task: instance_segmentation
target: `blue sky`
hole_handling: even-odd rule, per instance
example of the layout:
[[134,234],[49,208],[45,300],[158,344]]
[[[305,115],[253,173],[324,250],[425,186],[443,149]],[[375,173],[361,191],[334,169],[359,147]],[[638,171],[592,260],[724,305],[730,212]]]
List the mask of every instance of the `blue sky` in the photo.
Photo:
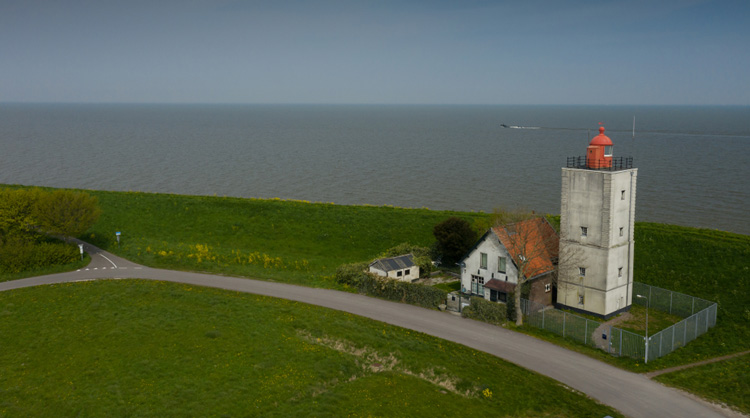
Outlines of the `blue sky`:
[[147,0],[111,1],[103,0],[0,0],[0,102],[314,103],[539,104],[661,104],[750,105],[750,0],[706,1],[494,1],[472,0],[442,1],[413,0],[333,1]]

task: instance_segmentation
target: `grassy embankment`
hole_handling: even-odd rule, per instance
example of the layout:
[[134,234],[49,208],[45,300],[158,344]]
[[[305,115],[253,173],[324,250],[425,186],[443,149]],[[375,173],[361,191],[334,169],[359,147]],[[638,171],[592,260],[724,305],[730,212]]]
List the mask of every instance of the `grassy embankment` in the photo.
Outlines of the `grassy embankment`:
[[[231,275],[253,277],[317,287],[336,287],[332,277],[339,264],[370,260],[382,251],[404,242],[428,247],[433,241],[432,226],[452,216],[459,216],[472,222],[486,216],[482,214],[366,206],[346,206],[309,202],[133,193],[91,192],[99,198],[103,213],[99,221],[84,238],[96,245],[129,259],[150,266],[180,270],[208,271]],[[120,246],[115,243],[115,231],[122,232]]]
[[616,412],[556,382],[486,354],[433,337],[337,311],[268,297],[162,282],[125,280],[88,282],[20,289],[0,293],[0,333],[3,337],[0,353],[0,416],[15,417],[44,416],[278,416],[445,416],[476,415],[588,417],[619,416]]
[[[427,246],[433,241],[432,226],[454,214],[474,222],[482,222],[487,215],[384,207],[343,206],[272,200],[255,200],[132,193],[92,192],[99,197],[104,214],[85,239],[131,260],[148,265],[174,269],[208,271],[323,287],[337,287],[331,278],[335,267],[342,263],[368,260],[387,248],[403,242]],[[612,357],[600,351],[575,344],[556,336],[530,328],[523,328],[528,332],[627,369],[638,371],[656,370],[746,350],[750,336],[746,291],[749,284],[750,237],[723,232],[649,223],[636,223],[635,280],[719,302],[718,323],[709,333],[674,353],[645,365],[632,359]],[[638,331],[644,313],[635,308],[636,318],[626,327]],[[721,376],[705,375],[694,389],[700,394],[699,384],[707,380],[722,386]],[[121,246],[115,244],[114,233],[117,229],[123,233]]]

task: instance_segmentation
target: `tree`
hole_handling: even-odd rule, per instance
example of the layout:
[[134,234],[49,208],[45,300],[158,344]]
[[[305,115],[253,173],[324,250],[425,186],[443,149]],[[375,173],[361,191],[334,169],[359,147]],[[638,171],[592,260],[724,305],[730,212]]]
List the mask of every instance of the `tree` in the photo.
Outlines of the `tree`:
[[0,191],[0,246],[11,240],[16,240],[27,241],[33,238],[34,232],[34,208],[40,197],[40,191],[37,189],[18,189],[2,188]]
[[540,275],[549,273],[554,274],[558,258],[559,238],[555,230],[545,218],[528,212],[518,211],[508,211],[501,209],[496,209],[492,216],[493,223],[497,226],[496,230],[501,241],[508,251],[518,272],[518,281],[514,293],[514,302],[516,325],[523,325],[521,301],[522,292],[519,290],[532,279]]
[[445,263],[455,263],[470,249],[477,239],[477,234],[471,227],[468,221],[456,217],[452,217],[434,226],[433,233],[437,241],[439,254],[442,254]]
[[97,198],[86,193],[67,190],[56,190],[51,193],[42,195],[36,205],[35,212],[35,217],[41,231],[51,234],[67,237],[74,237],[80,235],[92,226],[98,219],[101,213]]

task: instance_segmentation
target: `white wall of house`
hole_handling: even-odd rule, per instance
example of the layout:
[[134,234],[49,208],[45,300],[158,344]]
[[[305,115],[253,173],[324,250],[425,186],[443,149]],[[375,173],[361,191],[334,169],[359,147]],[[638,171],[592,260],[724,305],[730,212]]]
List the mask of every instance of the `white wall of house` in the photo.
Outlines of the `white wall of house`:
[[392,278],[398,280],[411,282],[419,278],[420,271],[419,266],[414,266],[398,270],[393,270],[388,272],[378,269],[371,265],[368,272],[376,274],[382,277],[387,277]]
[[[481,278],[482,283],[487,284],[492,278],[502,281],[507,281],[511,283],[517,283],[517,270],[510,257],[508,252],[493,232],[489,232],[469,255],[462,261],[463,265],[461,269],[461,283],[462,289],[467,293],[472,292],[472,278]],[[500,262],[498,257],[505,257],[505,271],[501,272],[498,268]],[[487,263],[486,268],[481,265],[482,253],[487,254]],[[484,291],[484,297],[489,300],[490,296],[489,290]]]

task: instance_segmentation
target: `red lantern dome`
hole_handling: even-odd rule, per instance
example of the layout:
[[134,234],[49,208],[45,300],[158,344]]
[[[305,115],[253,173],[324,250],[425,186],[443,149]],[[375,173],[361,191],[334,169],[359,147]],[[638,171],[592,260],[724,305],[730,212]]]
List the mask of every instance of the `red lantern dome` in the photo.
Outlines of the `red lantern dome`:
[[599,134],[592,139],[587,149],[586,162],[587,167],[592,169],[607,168],[612,168],[612,155],[613,143],[611,139],[604,134],[605,128],[601,125],[599,129]]

